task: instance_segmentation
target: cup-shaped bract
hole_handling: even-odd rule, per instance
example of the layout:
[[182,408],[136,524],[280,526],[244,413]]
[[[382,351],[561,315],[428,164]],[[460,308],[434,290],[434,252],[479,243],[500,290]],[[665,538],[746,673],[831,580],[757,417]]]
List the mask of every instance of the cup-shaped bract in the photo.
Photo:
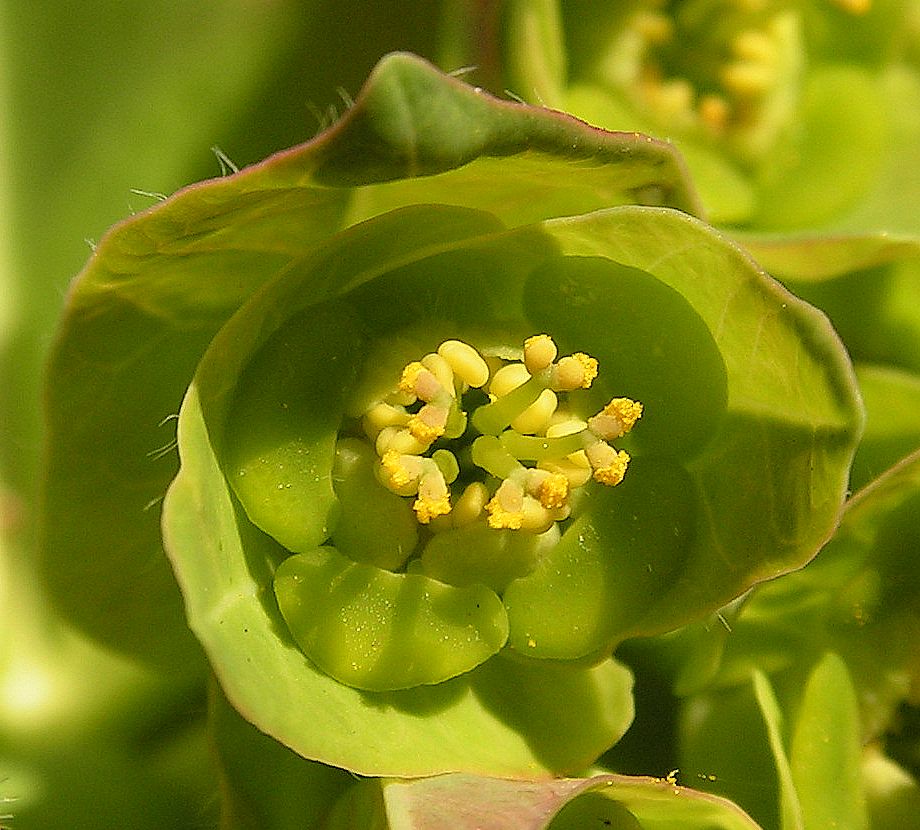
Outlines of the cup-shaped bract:
[[[638,134],[604,133],[558,113],[492,98],[406,54],[385,58],[343,120],[313,141],[232,176],[190,188],[110,232],[76,285],[51,370],[51,448],[45,563],[55,591],[80,623],[116,645],[175,666],[194,646],[180,624],[157,534],[137,520],[172,479],[161,513],[165,548],[181,590],[186,617],[229,701],[252,723],[305,757],[372,775],[410,776],[452,771],[528,776],[582,770],[623,733],[632,718],[631,674],[610,655],[624,639],[666,631],[712,612],[760,581],[801,566],[836,525],[862,415],[847,357],[825,318],[767,277],[745,253],[693,215],[698,206],[672,147]],[[139,461],[179,402],[178,472],[173,458]],[[539,516],[518,524],[501,480]],[[539,464],[546,452],[550,463],[591,466],[585,481]],[[505,370],[529,378],[500,391]]]

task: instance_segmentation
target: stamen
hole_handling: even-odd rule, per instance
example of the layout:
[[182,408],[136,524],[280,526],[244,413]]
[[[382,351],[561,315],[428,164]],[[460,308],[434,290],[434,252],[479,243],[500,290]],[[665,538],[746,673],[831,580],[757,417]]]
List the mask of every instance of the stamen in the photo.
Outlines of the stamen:
[[585,485],[592,477],[593,471],[584,451],[580,451],[564,459],[544,462],[540,462],[540,468],[566,477],[570,491],[575,490]]
[[721,96],[709,94],[701,97],[698,106],[698,114],[704,125],[712,135],[721,135],[725,132],[731,113],[728,102]]
[[659,45],[669,42],[674,36],[674,25],[670,18],[663,14],[651,11],[640,11],[634,17],[634,26],[648,44]]
[[[589,388],[598,373],[598,361],[584,353],[575,353],[547,365],[532,375],[525,364],[510,364],[495,372],[489,391],[494,398],[491,403],[477,409],[473,416],[473,424],[481,433],[497,435],[538,401],[545,391],[564,392]],[[555,410],[556,399],[545,396],[535,410],[527,414],[522,422],[527,428],[520,431],[540,431],[545,428]],[[537,336],[529,349],[525,342],[525,361],[530,350],[532,366],[544,363],[551,342],[547,336],[548,343]]]
[[572,391],[576,389],[586,389],[590,387],[598,374],[598,361],[584,353],[576,353],[563,358],[553,367],[551,386],[555,391]]
[[551,390],[545,389],[540,394],[536,401],[527,408],[521,414],[511,421],[511,426],[516,430],[525,434],[536,434],[545,430],[557,408],[558,400],[556,394]]
[[[375,446],[379,461],[375,468],[380,484],[392,492],[415,501],[412,505],[417,521],[436,533],[479,522],[491,528],[541,534],[570,516],[573,491],[593,478],[603,485],[617,485],[624,477],[630,456],[608,444],[630,431],[642,414],[642,405],[629,398],[615,398],[585,422],[565,409],[564,395],[571,391],[590,388],[598,374],[598,361],[581,351],[559,358],[556,343],[545,333],[526,339],[522,351],[504,347],[491,351],[488,358],[461,340],[445,340],[435,351],[405,365],[393,389],[367,408],[361,417],[361,427]],[[463,403],[482,395],[469,390],[487,388],[490,400],[468,414]],[[479,434],[464,445],[468,419]]]
[[527,490],[531,495],[535,496],[542,506],[547,509],[558,509],[566,506],[570,489],[568,479],[563,475],[539,469],[535,469],[530,472]]
[[831,3],[849,14],[860,15],[868,13],[872,7],[872,0],[831,0]]
[[588,421],[588,427],[598,437],[608,441],[617,439],[629,432],[640,417],[643,410],[642,404],[627,398],[617,398],[610,401],[603,410]]
[[[745,165],[751,165],[770,150],[794,113],[801,85],[804,17],[798,7],[761,0],[731,0],[723,3],[701,3],[675,8],[668,14],[661,3],[641,4],[611,36],[595,64],[599,76],[668,131],[717,139]],[[872,0],[827,0],[847,13],[858,15],[868,11]]]
[[402,454],[394,450],[387,450],[381,459],[377,472],[378,478],[385,487],[398,495],[408,496],[417,494],[419,480],[422,473],[422,458],[416,455]]
[[435,462],[428,458],[429,463],[425,465],[419,481],[418,496],[412,507],[420,524],[428,524],[433,518],[449,514],[451,510],[449,489],[443,475]]
[[431,372],[437,380],[441,389],[433,394],[431,398],[423,397],[420,393],[419,398],[430,401],[442,395],[450,395],[452,398],[452,392],[454,385],[454,374],[450,365],[443,356],[437,353],[431,353],[422,358],[422,365]]
[[427,447],[444,434],[448,418],[449,410],[434,404],[427,404],[414,415],[409,418],[407,426],[409,431],[414,438]]
[[427,371],[420,361],[415,361],[410,363],[404,368],[398,384],[398,390],[407,395],[417,399],[418,395],[417,390],[417,385],[419,377],[422,373]]
[[489,526],[494,529],[521,529],[524,522],[524,491],[520,484],[506,478],[486,506]]
[[597,481],[608,486],[616,486],[623,480],[629,463],[631,459],[626,451],[618,451],[602,441],[598,442],[586,448],[585,452],[593,470],[593,478]]

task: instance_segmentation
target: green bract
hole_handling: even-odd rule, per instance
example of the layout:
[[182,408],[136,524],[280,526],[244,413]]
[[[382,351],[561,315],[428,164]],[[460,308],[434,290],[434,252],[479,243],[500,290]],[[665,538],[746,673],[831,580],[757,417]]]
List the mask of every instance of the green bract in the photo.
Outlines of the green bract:
[[[169,665],[202,668],[181,616],[182,609],[230,703],[251,722],[302,756],[367,774],[409,776],[454,771],[521,777],[582,770],[622,735],[632,718],[631,674],[610,655],[618,643],[699,620],[763,580],[806,563],[835,526],[862,418],[850,366],[826,319],[767,277],[743,252],[693,215],[699,208],[672,148],[640,134],[601,132],[560,114],[491,98],[409,55],[385,58],[343,120],[314,140],[234,175],[190,188],[110,232],[75,285],[51,367],[49,484],[46,494],[45,571],[60,602],[81,624],[114,646]],[[621,443],[632,459],[620,485],[589,480],[542,535],[476,520],[435,535],[406,498],[378,481],[382,459],[361,431],[359,415],[398,381],[401,368],[457,338],[491,358],[512,360],[530,334],[552,335],[561,355],[588,354],[600,367],[593,385],[567,393],[566,411],[585,419],[622,396],[643,403],[642,419]],[[476,433],[458,429],[440,475],[463,482],[473,457],[487,490],[505,473],[477,460]],[[152,456],[177,411],[180,467],[170,453]],[[502,444],[503,419],[472,415],[470,423]],[[181,603],[160,548],[157,501],[169,487],[161,512],[165,549],[181,590]],[[513,464],[532,465],[531,449],[520,449]]]
[[[850,499],[837,532],[816,558],[800,571],[759,587],[725,613],[731,633],[722,626],[695,625],[667,638],[678,666],[677,689],[688,696],[683,704],[682,769],[711,775],[701,788],[732,798],[765,826],[776,825],[776,816],[785,816],[781,826],[865,826],[867,808],[875,828],[911,826],[915,821],[920,789],[909,773],[916,756],[916,691],[920,673],[920,609],[915,558],[920,532],[917,521],[920,504],[920,454],[912,453]],[[740,781],[731,770],[750,769],[751,777]],[[749,738],[742,745],[730,738],[742,729]],[[829,789],[823,783],[830,779],[841,784]]]

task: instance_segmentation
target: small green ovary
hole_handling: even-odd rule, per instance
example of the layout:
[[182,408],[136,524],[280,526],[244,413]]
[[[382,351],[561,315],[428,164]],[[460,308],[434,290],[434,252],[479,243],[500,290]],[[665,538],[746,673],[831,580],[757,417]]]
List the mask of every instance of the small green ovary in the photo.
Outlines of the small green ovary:
[[328,546],[286,558],[275,573],[274,588],[281,612],[299,648],[323,671],[346,685],[375,692],[439,683],[475,668],[502,648],[508,636],[508,622],[501,600],[488,588],[479,584],[461,588],[447,585],[420,574],[395,574],[370,565],[355,562]]

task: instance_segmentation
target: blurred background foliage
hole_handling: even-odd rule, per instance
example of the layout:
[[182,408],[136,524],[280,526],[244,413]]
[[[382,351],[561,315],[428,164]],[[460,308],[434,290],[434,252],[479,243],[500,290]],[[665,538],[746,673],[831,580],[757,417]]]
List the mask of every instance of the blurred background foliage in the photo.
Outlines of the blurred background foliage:
[[220,175],[312,137],[341,113],[378,59],[391,50],[408,50],[434,59],[442,6],[433,0],[379,3],[308,0],[89,0],[75,4],[53,0],[8,0],[0,5],[0,515],[0,828],[209,827],[216,822],[219,797],[204,724],[206,702],[202,685],[177,684],[102,650],[62,623],[44,601],[31,565],[37,485],[41,464],[41,371],[69,285],[108,226],[190,183]]

